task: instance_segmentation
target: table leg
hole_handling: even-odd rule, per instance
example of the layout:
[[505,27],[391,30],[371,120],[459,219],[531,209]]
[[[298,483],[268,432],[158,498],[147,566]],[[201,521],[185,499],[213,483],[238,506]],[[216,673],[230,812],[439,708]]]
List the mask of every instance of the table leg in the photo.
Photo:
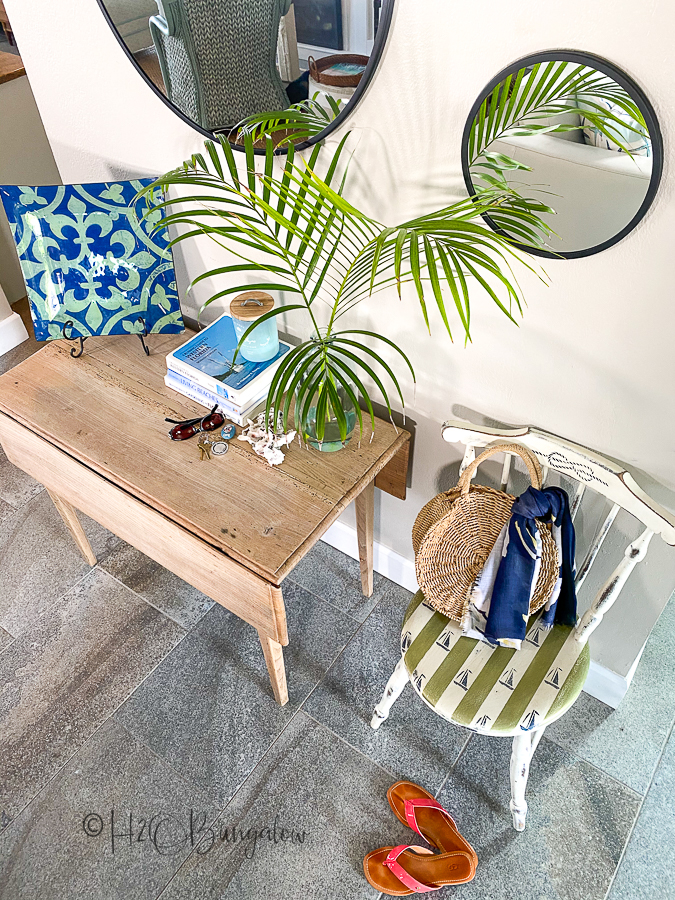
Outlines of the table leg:
[[96,557],[86,536],[74,508],[59,496],[47,489],[49,495],[76,543],[83,557],[91,566],[95,566],[97,562]]
[[355,500],[357,532],[361,577],[362,591],[365,597],[370,597],[373,592],[373,533],[374,511],[374,481],[369,484]]
[[288,702],[288,695],[284,663],[282,645],[260,631],[258,632],[275,699],[282,706]]

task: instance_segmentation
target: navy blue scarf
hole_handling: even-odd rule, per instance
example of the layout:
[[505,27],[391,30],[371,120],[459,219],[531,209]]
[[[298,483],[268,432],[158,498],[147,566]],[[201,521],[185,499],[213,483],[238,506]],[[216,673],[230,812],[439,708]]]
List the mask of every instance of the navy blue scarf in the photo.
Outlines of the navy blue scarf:
[[508,544],[506,552],[500,563],[493,589],[485,636],[493,643],[501,639],[521,640],[525,638],[536,558],[536,518],[552,523],[561,529],[562,556],[561,573],[562,582],[557,602],[540,617],[543,624],[560,624],[573,627],[576,623],[575,567],[575,533],[570,513],[568,496],[562,488],[550,487],[540,491],[531,487],[514,502],[508,529]]

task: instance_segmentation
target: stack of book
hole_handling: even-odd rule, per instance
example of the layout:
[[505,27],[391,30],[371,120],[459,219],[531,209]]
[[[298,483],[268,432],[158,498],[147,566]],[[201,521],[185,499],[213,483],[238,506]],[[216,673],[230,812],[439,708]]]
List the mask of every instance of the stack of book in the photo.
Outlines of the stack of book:
[[224,416],[239,425],[245,425],[247,418],[252,418],[266,398],[270,384],[282,358],[291,349],[287,344],[280,342],[278,355],[267,362],[249,362],[239,355],[234,366],[233,361],[237,341],[231,317],[225,314],[167,356],[167,371],[165,385],[209,409],[216,405]]

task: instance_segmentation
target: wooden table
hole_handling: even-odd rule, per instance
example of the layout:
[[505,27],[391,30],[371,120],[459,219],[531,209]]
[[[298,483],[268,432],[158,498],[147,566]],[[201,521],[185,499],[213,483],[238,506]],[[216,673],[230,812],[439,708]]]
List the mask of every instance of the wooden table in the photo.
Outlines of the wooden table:
[[274,695],[280,704],[288,702],[282,647],[289,642],[281,582],[353,500],[356,505],[362,588],[367,597],[373,590],[373,501],[375,485],[403,499],[408,465],[408,433],[378,419],[373,437],[367,424],[360,445],[357,434],[346,449],[330,454],[293,444],[280,468],[272,468],[243,441],[232,440],[227,455],[200,462],[196,440],[170,442],[164,418],[188,419],[204,409],[164,386],[165,355],[187,339],[185,335],[149,336],[150,357],[146,357],[137,338],[126,336],[88,339],[83,357],[72,359],[68,342],[52,342],[0,378],[0,441],[9,460],[44,484],[84,557],[93,566],[97,561],[74,511],[78,509],[258,629]]
[[14,54],[3,51],[0,51],[0,84],[8,82],[21,77],[26,74],[21,58]]

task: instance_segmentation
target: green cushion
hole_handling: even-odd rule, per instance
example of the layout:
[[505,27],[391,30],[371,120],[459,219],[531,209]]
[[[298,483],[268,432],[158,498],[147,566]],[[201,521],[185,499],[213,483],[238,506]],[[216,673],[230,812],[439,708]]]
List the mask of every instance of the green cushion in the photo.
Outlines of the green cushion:
[[452,722],[482,733],[510,735],[542,726],[561,716],[572,704],[583,688],[590,662],[589,645],[576,642],[573,628],[557,625],[548,630],[540,626],[538,615],[531,617],[521,650],[501,648],[463,636],[459,623],[434,610],[419,591],[413,598],[405,614],[401,638],[401,649],[411,682],[420,695],[438,714]]

